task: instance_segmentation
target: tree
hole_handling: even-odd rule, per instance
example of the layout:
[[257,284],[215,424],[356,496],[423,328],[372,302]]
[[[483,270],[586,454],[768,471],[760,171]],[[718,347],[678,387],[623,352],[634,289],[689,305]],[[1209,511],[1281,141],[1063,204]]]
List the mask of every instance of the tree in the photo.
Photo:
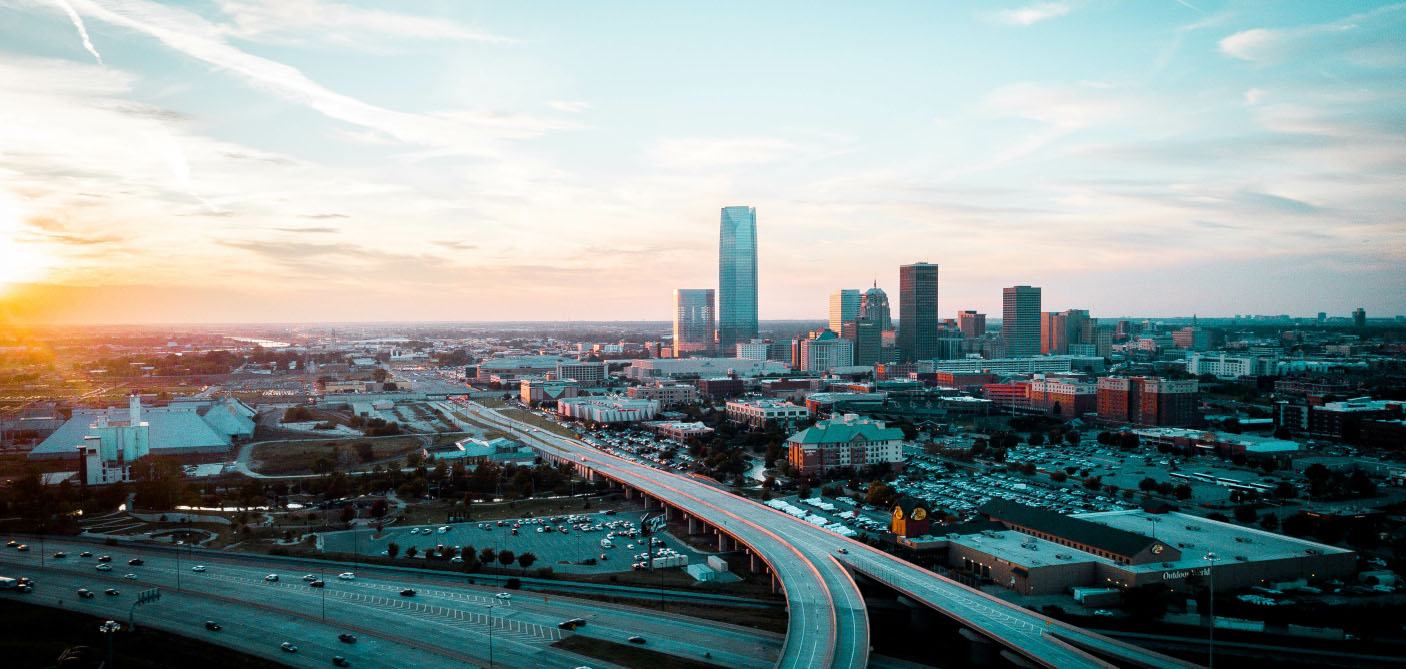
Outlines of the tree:
[[418,555],[419,551],[416,547],[412,546],[405,550],[406,557],[414,559]]
[[386,514],[388,510],[388,502],[383,498],[379,498],[373,502],[370,512],[371,516],[375,518],[383,518]]
[[350,505],[343,506],[340,513],[340,519],[342,523],[349,526],[356,516],[356,512],[355,507],[349,504]]
[[1150,493],[1157,490],[1158,485],[1156,480],[1150,477],[1146,477],[1139,482],[1138,487],[1142,491]]
[[387,555],[393,559],[397,557],[400,551],[400,547],[398,543],[394,542],[390,542],[387,546]]
[[497,555],[497,559],[499,563],[506,567],[512,564],[517,559],[512,550],[503,549]]
[[1037,432],[1032,432],[1027,438],[1027,442],[1029,445],[1036,446],[1043,445],[1045,441],[1043,433]]
[[1186,500],[1191,498],[1193,493],[1192,487],[1188,484],[1182,483],[1175,486],[1172,491],[1173,495],[1180,500]]
[[378,367],[372,371],[373,380],[379,383],[385,383],[390,376],[390,373],[385,368]]
[[1064,438],[1066,442],[1072,445],[1078,445],[1080,442],[1080,433],[1076,431],[1072,430],[1064,434]]
[[479,552],[479,561],[486,564],[493,562],[496,558],[497,552],[490,547],[485,547]]
[[1260,520],[1260,524],[1263,529],[1273,532],[1279,528],[1279,521],[1277,516],[1272,513],[1266,513]]
[[535,554],[529,552],[525,552],[518,556],[517,557],[517,562],[523,570],[530,568],[537,560]]
[[1055,470],[1050,472],[1049,475],[1052,482],[1059,483],[1063,483],[1068,479],[1068,475],[1062,471]]
[[866,493],[866,503],[880,508],[886,508],[891,507],[897,496],[897,491],[889,484],[877,481],[870,483]]

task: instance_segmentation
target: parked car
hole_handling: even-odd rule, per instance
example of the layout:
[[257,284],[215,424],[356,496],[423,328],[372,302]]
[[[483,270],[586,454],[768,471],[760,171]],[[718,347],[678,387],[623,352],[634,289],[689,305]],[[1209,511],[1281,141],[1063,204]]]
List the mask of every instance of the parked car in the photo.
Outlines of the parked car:
[[62,559],[67,557],[67,553],[62,551],[57,551],[59,552],[54,553],[53,558]]
[[325,587],[325,582],[320,579],[309,582],[309,586],[315,588],[321,588]]
[[82,557],[87,558],[92,557],[93,553],[90,551],[84,551],[79,554],[81,558]]
[[352,643],[356,643],[357,639],[355,635],[347,633],[343,633],[338,635],[339,641],[350,644]]
[[331,659],[334,666],[341,667],[347,667],[351,665],[348,660],[341,656],[335,656]]
[[400,591],[400,596],[405,597],[412,597],[416,595],[416,590],[407,588]]
[[203,624],[207,630],[214,631],[220,631],[223,627],[217,623],[213,621],[207,621]]
[[504,600],[511,599],[512,595],[506,592],[502,592],[495,594],[496,598]]
[[338,579],[343,580],[354,580],[356,575],[352,572],[343,572],[338,575]]
[[112,561],[111,556],[107,555],[103,555],[98,558],[99,562],[107,563]]

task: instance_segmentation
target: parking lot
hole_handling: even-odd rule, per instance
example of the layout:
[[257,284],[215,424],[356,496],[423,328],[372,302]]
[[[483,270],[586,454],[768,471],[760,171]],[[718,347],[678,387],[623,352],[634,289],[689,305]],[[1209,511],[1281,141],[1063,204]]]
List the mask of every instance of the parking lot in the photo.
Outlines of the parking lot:
[[[466,549],[478,552],[486,548],[511,551],[518,555],[530,551],[537,559],[530,569],[549,567],[558,572],[586,574],[630,571],[638,556],[647,550],[646,538],[639,534],[640,513],[599,512],[546,517],[387,528],[381,536],[373,536],[365,530],[358,531],[356,551],[363,554],[385,555],[389,544],[393,542],[399,545],[399,560],[411,563],[422,558],[426,550],[442,545],[458,554]],[[686,556],[689,564],[706,561],[706,556],[665,532],[651,535],[662,545],[655,545],[656,557],[673,553]],[[322,535],[322,549],[331,552],[353,552],[352,532],[333,532]],[[416,547],[417,558],[407,558],[407,549]]]
[[[963,520],[972,518],[979,507],[989,501],[998,498],[1044,508],[1061,513],[1081,513],[1127,509],[1134,507],[1131,502],[1085,488],[1073,477],[1064,485],[1045,485],[1040,479],[1043,475],[1030,477],[998,470],[982,473],[951,466],[934,457],[916,456],[911,458],[904,473],[892,483],[898,492],[925,500],[934,506]],[[1007,460],[1014,461],[1017,456],[1014,450]]]

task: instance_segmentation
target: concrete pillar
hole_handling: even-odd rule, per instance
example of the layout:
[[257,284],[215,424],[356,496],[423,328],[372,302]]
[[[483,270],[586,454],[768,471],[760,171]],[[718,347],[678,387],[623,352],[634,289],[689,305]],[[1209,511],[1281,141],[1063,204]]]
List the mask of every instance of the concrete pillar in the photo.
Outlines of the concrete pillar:
[[999,650],[989,638],[979,633],[963,627],[958,633],[968,641],[970,650],[969,661],[969,666],[991,666],[997,657]]
[[719,552],[725,552],[729,549],[726,548],[727,537],[728,536],[720,532],[718,533],[717,550]]
[[758,561],[757,557],[749,552],[749,571],[752,573],[758,573]]
[[624,486],[624,495],[625,499],[629,500],[633,499],[634,495],[633,489],[627,486]]
[[675,520],[677,515],[677,511],[674,507],[669,505],[664,505],[664,517],[666,521],[670,521]]
[[697,519],[690,516],[687,518],[688,524],[688,534],[691,536],[699,533],[699,523]]

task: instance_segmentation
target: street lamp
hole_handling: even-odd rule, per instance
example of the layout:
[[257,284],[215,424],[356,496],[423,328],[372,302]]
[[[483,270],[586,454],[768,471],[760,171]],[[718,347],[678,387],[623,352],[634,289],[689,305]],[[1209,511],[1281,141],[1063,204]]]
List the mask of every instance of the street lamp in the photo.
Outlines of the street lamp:
[[120,623],[112,620],[108,620],[101,625],[97,630],[106,637],[107,659],[104,667],[113,667],[113,659],[112,640],[113,634],[121,629]]
[[484,607],[488,610],[489,647],[490,665],[490,669],[494,669],[493,638],[494,617],[493,613],[494,609],[494,603],[491,602]]
[[1208,648],[1208,669],[1214,669],[1214,630],[1215,626],[1214,607],[1214,565],[1218,558],[1213,552],[1209,552],[1202,558],[1210,563],[1207,573],[1209,585],[1208,600],[1209,629]]

